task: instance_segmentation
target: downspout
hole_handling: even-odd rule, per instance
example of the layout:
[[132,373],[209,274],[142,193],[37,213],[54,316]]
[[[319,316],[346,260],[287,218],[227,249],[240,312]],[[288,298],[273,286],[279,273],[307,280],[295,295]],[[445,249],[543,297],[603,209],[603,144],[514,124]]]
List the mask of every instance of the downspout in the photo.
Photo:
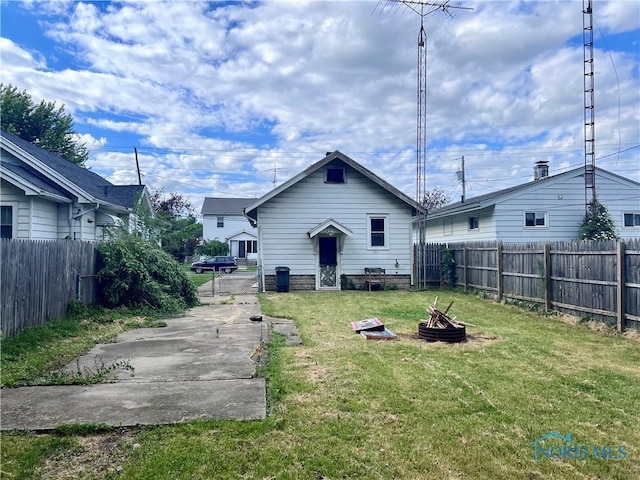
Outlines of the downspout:
[[260,261],[260,270],[262,286],[262,293],[266,293],[265,271],[264,266],[263,244],[262,233],[262,228],[258,225],[258,245]]
[[[100,204],[96,202],[95,207],[94,207],[86,211],[82,211],[82,207],[78,207],[81,209],[81,213],[73,217],[74,220],[79,219],[83,218],[82,217],[88,213],[95,211],[100,208]],[[84,223],[80,220],[80,234],[81,240],[84,240],[85,235],[84,234]],[[94,235],[94,240],[95,238],[95,233]]]
[[73,203],[69,203],[68,210],[68,217],[69,233],[68,237],[69,239],[73,239]]

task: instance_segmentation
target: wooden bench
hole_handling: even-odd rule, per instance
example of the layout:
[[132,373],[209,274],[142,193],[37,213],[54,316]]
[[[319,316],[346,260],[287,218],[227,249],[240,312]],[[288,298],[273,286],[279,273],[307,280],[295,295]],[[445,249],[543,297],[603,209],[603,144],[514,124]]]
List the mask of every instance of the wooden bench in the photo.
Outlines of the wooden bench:
[[377,284],[377,289],[382,290],[386,287],[386,273],[385,269],[381,268],[365,268],[365,284],[368,291],[372,291],[372,287]]

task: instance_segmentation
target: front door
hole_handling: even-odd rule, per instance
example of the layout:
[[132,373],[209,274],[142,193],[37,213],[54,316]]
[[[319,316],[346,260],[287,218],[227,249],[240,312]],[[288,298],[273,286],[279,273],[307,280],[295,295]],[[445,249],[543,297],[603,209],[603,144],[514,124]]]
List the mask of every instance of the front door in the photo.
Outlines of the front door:
[[246,257],[246,242],[244,241],[239,241],[239,250],[238,257],[243,259],[244,258]]
[[319,237],[319,288],[324,289],[334,289],[338,287],[338,248],[337,237],[333,236],[334,237]]

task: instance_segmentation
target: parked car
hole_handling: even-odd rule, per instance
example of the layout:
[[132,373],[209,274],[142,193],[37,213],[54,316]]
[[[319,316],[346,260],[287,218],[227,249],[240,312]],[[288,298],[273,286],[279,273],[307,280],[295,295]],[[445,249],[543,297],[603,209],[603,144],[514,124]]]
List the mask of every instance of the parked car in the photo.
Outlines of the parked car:
[[196,262],[192,263],[190,270],[198,274],[207,271],[222,271],[226,273],[230,273],[238,268],[236,259],[231,256],[214,256],[216,257],[211,257],[201,262]]

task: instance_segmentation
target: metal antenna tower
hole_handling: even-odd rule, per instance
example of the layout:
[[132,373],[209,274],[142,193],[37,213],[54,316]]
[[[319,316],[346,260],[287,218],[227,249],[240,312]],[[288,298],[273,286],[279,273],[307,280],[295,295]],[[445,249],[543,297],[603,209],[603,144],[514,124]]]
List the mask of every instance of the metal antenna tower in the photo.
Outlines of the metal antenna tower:
[[584,173],[585,183],[585,211],[594,206],[596,198],[595,179],[595,146],[594,83],[595,72],[594,67],[593,15],[592,0],[583,0],[583,33],[584,85],[584,161],[585,169]]
[[[379,8],[380,12],[391,11],[396,11],[401,8],[412,11],[420,16],[420,27],[418,35],[417,82],[417,131],[416,160],[416,202],[422,206],[425,200],[426,190],[427,136],[426,108],[427,88],[427,37],[424,25],[424,18],[428,15],[440,10],[446,13],[449,17],[454,18],[449,9],[474,10],[470,7],[449,5],[449,0],[445,0],[441,2],[433,2],[417,0],[379,0],[374,11]],[[417,238],[418,242],[416,260],[418,266],[417,270],[416,287],[421,288],[427,287],[426,259],[423,250],[426,239],[426,211],[419,211],[416,218],[417,230]]]
[[427,66],[427,37],[424,25],[424,17],[440,10],[453,18],[450,9],[474,10],[470,7],[449,5],[449,0],[441,2],[433,2],[417,0],[380,0],[374,10],[379,8],[381,12],[385,11],[396,11],[403,7],[414,12],[420,16],[420,27],[418,35],[417,82],[417,121],[416,170],[416,201],[422,205],[426,192],[426,179],[427,135],[426,122]]

